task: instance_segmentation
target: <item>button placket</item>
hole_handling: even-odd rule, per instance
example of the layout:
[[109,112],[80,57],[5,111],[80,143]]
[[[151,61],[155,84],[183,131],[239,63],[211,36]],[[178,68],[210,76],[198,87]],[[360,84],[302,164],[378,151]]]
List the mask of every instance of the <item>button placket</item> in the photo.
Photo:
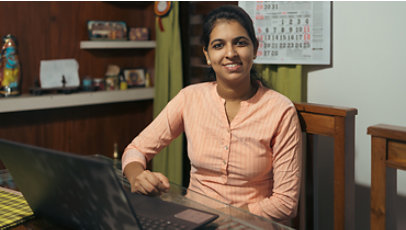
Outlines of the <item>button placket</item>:
[[231,136],[230,131],[230,129],[227,129],[227,131],[224,139],[225,139],[223,147],[223,154],[222,159],[223,167],[222,172],[223,170],[224,175],[227,175],[227,171],[228,159],[230,147],[229,148]]
[[227,164],[229,151],[229,147],[228,144],[225,144],[224,146],[224,150],[222,159],[224,170]]

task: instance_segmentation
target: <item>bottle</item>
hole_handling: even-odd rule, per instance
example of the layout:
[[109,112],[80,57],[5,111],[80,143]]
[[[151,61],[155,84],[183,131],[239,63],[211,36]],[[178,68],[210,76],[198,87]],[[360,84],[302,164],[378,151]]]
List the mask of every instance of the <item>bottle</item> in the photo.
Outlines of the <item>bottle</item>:
[[113,155],[113,159],[118,159],[119,155],[118,154],[118,147],[116,141],[114,144],[114,148],[113,151],[114,149]]
[[147,72],[146,74],[145,87],[151,87],[151,83],[150,74]]
[[20,95],[21,85],[21,77],[20,64],[18,56],[17,47],[17,42],[15,36],[8,34],[2,38],[3,46],[2,44],[0,67],[0,95],[5,97],[12,96]]
[[120,91],[121,90],[127,90],[128,86],[127,81],[125,79],[123,74],[121,73],[119,76]]
[[114,144],[113,160],[113,166],[116,170],[117,169],[121,170],[121,163],[120,156],[118,152],[118,146],[116,141]]

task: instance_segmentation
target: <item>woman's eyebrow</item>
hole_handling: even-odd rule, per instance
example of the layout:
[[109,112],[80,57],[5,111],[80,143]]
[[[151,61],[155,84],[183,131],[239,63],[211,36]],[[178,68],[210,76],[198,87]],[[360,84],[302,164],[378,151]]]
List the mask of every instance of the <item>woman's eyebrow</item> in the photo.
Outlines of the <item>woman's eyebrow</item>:
[[239,36],[235,38],[234,37],[233,41],[237,41],[243,39],[248,40],[250,39],[244,36]]
[[210,42],[211,45],[216,42],[221,42],[225,40],[222,39],[215,39]]
[[[242,39],[249,40],[249,38],[245,36],[240,36],[233,38],[232,41],[237,41]],[[217,38],[219,39],[215,39],[210,42],[210,46],[211,45],[216,42],[222,42],[225,40],[223,39]]]

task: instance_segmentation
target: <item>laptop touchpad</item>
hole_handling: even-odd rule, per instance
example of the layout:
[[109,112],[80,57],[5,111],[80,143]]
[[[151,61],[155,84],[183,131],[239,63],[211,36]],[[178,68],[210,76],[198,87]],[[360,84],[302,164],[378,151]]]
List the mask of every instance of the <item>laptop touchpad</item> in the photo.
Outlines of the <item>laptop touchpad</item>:
[[180,219],[198,224],[203,223],[212,218],[214,216],[201,212],[191,209],[187,209],[179,213],[175,214],[175,217]]

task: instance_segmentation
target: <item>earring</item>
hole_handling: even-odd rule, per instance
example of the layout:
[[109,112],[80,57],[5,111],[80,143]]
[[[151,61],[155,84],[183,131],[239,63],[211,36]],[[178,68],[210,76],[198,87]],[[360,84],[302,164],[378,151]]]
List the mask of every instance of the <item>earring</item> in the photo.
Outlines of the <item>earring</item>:
[[209,60],[207,60],[207,65],[211,65],[211,61]]

